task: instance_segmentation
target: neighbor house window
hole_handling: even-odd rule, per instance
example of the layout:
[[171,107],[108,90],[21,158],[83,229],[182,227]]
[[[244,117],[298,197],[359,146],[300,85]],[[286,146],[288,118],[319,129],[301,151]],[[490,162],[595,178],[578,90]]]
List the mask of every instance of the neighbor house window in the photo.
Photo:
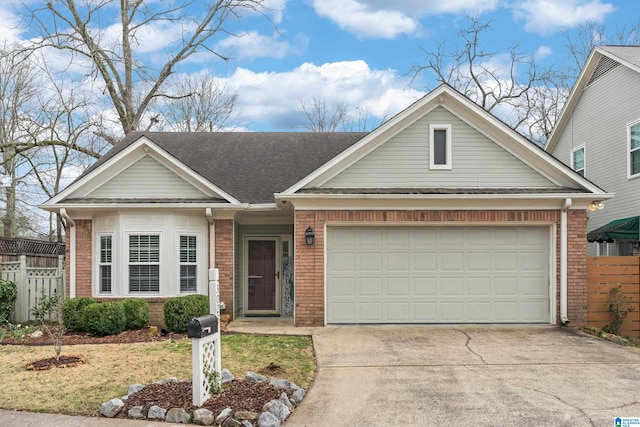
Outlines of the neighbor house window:
[[197,241],[196,236],[185,235],[181,235],[179,239],[180,240],[179,255],[179,274],[180,292],[196,292],[197,288]]
[[111,235],[100,236],[99,263],[99,281],[100,293],[112,293],[112,246],[113,240]]
[[451,169],[452,165],[451,144],[451,125],[445,124],[431,124],[429,127],[429,147],[430,169]]
[[629,176],[640,174],[640,122],[637,122],[628,126],[629,162]]
[[129,292],[142,292],[147,293],[151,292],[155,293],[159,292],[160,274],[160,235],[129,235]]
[[572,169],[573,169],[582,176],[585,176],[585,150],[584,146],[572,150]]

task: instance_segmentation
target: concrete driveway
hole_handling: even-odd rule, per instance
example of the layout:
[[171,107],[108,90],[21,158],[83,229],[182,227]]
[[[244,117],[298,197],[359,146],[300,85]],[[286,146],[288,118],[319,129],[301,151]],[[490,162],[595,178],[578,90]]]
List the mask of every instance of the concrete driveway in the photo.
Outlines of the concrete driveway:
[[613,426],[615,417],[640,417],[640,352],[635,351],[570,329],[552,326],[346,326],[315,329],[313,334],[318,364],[317,376],[305,399],[287,421],[285,426],[456,426],[460,425],[489,426]]

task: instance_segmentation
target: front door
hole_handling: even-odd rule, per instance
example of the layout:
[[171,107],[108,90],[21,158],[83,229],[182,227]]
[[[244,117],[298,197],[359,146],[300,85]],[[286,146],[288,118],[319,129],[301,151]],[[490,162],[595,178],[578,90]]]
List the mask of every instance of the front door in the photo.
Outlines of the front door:
[[248,274],[248,302],[247,311],[275,312],[276,308],[276,278],[277,274],[276,261],[276,239],[264,239],[250,239],[247,244],[248,256],[247,270]]

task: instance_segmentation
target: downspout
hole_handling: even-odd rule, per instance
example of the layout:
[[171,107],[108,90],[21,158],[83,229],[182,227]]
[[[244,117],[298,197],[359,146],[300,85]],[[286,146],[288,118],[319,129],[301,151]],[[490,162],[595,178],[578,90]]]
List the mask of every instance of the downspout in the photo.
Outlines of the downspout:
[[568,239],[568,211],[572,204],[572,199],[567,197],[561,210],[560,227],[560,320],[563,325],[569,324],[569,320],[567,316],[568,298]]
[[209,255],[209,268],[215,268],[215,220],[213,219],[212,210],[211,208],[205,208],[205,215],[209,224],[209,249],[208,247]]
[[69,262],[69,298],[73,298],[76,297],[76,230],[76,226],[75,222],[67,213],[65,208],[60,208],[60,214],[65,221],[68,226],[70,234],[69,237],[69,245],[70,243],[69,254],[70,259]]

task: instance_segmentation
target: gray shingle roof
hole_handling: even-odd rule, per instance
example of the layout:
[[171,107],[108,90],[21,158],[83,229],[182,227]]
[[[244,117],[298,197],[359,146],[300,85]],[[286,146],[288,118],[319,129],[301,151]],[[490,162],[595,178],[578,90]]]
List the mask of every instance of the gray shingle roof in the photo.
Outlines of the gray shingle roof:
[[119,142],[108,152],[88,169],[85,174],[98,167],[141,137],[145,136],[194,171],[233,196],[241,202],[252,203],[274,203],[273,194],[285,190],[355,143],[367,134],[343,132],[327,133],[299,132],[215,132],[211,133],[197,132],[190,133],[178,132],[133,132]]

